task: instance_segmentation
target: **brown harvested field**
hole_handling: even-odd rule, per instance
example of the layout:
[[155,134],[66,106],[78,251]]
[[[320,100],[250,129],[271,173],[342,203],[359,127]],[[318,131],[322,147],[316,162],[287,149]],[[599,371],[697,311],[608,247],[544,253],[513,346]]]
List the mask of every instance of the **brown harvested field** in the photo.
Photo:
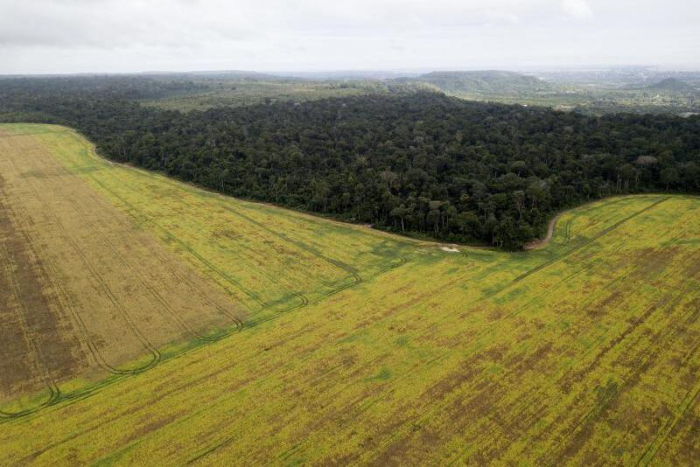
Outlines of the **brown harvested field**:
[[3,130],[0,140],[0,253],[4,267],[0,273],[0,316],[3,347],[0,367],[4,376],[0,380],[0,402],[17,395],[56,386],[57,382],[78,376],[92,380],[111,374],[131,373],[159,361],[162,347],[173,343],[205,339],[212,330],[236,327],[243,316],[242,309],[187,266],[126,215],[105,200],[77,175],[66,170],[52,154],[31,135],[14,135]]
[[3,344],[0,348],[0,374],[5,375],[0,381],[0,387],[3,394],[30,393],[50,387],[55,387],[54,376],[65,376],[73,371],[77,361],[70,343],[64,340],[61,331],[57,326],[57,320],[49,304],[50,299],[42,288],[42,284],[47,283],[48,279],[40,261],[27,247],[26,239],[15,227],[8,208],[4,188],[4,180],[0,175],[0,257],[3,267],[0,273],[0,327],[3,331]]

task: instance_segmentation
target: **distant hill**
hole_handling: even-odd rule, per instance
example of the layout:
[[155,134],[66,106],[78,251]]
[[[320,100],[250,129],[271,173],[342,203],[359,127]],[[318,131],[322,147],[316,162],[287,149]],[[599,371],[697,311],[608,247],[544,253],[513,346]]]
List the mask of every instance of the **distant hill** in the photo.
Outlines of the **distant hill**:
[[659,82],[648,87],[648,89],[664,91],[679,92],[686,92],[694,90],[690,85],[676,78],[667,78]]
[[508,71],[455,71],[451,72],[431,72],[410,80],[416,82],[421,82],[434,86],[447,93],[453,94],[506,95],[514,95],[526,93],[549,91],[553,89],[552,85],[536,77]]

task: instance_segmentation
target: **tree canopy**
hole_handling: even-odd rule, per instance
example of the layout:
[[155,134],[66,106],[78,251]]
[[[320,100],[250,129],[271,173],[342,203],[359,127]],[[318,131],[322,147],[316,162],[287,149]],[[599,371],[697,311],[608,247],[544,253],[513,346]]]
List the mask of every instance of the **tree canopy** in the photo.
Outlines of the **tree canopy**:
[[558,210],[608,195],[657,191],[700,193],[700,117],[683,118],[660,115],[619,114],[595,117],[524,106],[468,102],[433,92],[332,98],[302,103],[282,102],[184,113],[144,107],[134,100],[189,88],[193,83],[164,83],[142,78],[69,78],[60,79],[0,79],[0,119],[62,123],[74,127],[93,140],[101,154],[109,158],[159,171],[223,193],[320,213],[389,230],[460,242],[480,242],[515,250],[544,232],[548,218]]

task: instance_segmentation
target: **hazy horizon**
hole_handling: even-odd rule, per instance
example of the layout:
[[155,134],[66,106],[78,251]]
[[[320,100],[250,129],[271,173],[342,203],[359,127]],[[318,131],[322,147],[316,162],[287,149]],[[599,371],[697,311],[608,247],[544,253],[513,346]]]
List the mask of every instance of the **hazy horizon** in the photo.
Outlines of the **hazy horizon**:
[[330,3],[317,0],[305,0],[291,4],[277,0],[240,0],[232,3],[221,0],[155,0],[150,2],[129,0],[26,0],[22,2],[0,0],[0,74],[92,74],[245,70],[266,73],[406,71],[497,69],[520,71],[544,69],[644,66],[678,70],[699,70],[700,62],[696,50],[700,40],[700,7],[688,0],[661,1],[603,0],[492,0],[488,2],[469,0],[403,0],[340,0]]
[[652,64],[636,65],[619,64],[621,65],[560,66],[504,67],[468,67],[461,68],[439,67],[430,68],[356,69],[301,69],[295,70],[273,69],[268,70],[242,69],[196,69],[170,70],[166,69],[158,70],[119,71],[47,72],[25,73],[0,73],[0,76],[11,77],[34,76],[38,77],[67,76],[119,76],[158,75],[199,74],[205,76],[219,74],[256,74],[280,77],[305,77],[317,75],[329,76],[333,75],[346,78],[355,75],[363,78],[373,74],[400,77],[417,76],[432,72],[472,72],[507,71],[526,74],[579,72],[605,70],[654,70],[660,72],[700,72],[700,66],[661,66]]

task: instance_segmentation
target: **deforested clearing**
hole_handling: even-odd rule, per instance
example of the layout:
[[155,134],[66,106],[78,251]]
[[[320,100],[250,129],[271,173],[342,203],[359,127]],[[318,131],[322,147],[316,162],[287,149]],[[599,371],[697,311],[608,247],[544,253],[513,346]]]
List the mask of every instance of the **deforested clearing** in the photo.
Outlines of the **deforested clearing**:
[[220,196],[151,173],[106,162],[96,155],[90,143],[68,128],[44,125],[1,125],[0,134],[0,442],[2,465],[69,465],[98,463],[127,465],[406,464],[690,464],[700,458],[698,393],[700,389],[700,200],[694,197],[655,195],[619,197],[589,204],[559,216],[548,244],[532,251],[513,253],[416,241],[265,205]]

